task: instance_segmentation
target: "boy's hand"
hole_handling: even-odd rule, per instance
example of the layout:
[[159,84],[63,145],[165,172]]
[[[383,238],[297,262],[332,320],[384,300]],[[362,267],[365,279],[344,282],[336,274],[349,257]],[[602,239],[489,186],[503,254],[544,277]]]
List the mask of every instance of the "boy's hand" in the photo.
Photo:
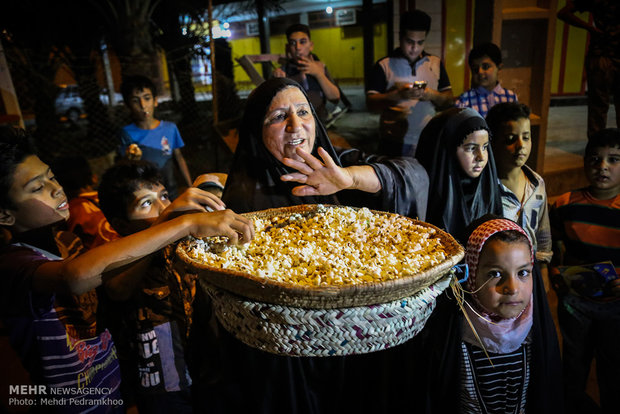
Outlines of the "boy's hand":
[[420,92],[417,99],[421,100],[422,101],[433,100],[439,93],[438,91],[428,87],[426,88],[417,90]]
[[399,83],[396,87],[393,92],[394,96],[393,101],[398,102],[405,100],[415,99],[416,92],[417,90],[413,88],[413,83]]
[[325,64],[320,61],[315,61],[311,55],[307,57],[297,57],[297,64],[299,68],[300,72],[301,72],[307,75],[311,75],[315,77],[318,77],[325,74]]
[[199,187],[201,183],[202,184],[206,182],[213,182],[218,183],[223,186],[224,184],[216,174],[212,174],[206,173],[207,174],[202,174],[197,177],[192,184],[192,187]]
[[140,160],[142,156],[142,152],[138,145],[134,143],[131,143],[126,149],[125,154],[127,159],[132,160]]
[[286,77],[286,74],[282,68],[275,68],[272,73],[273,76],[277,78],[282,78]]
[[616,279],[609,282],[612,294],[617,297],[620,297],[620,279]]
[[553,288],[558,296],[559,297],[563,296],[568,293],[569,287],[566,283],[558,268],[556,267],[550,267],[548,275],[549,275],[549,279]]
[[211,211],[224,210],[226,207],[222,200],[210,192],[199,189],[191,186],[172,202],[160,215],[154,224],[157,224],[185,213],[194,212],[206,212]]
[[192,220],[192,226],[191,235],[195,237],[224,236],[229,237],[229,244],[249,243],[254,237],[254,229],[253,222],[249,219],[235,213],[231,210],[227,209],[208,213],[193,214],[187,217]]

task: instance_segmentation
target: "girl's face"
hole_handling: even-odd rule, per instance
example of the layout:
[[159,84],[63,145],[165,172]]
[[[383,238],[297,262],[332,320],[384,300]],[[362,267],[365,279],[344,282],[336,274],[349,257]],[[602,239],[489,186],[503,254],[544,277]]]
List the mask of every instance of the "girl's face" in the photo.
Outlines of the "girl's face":
[[278,92],[272,101],[264,119],[262,135],[264,145],[274,157],[280,161],[285,157],[303,161],[296,153],[296,148],[301,148],[310,153],[314,147],[315,137],[315,121],[309,104],[303,93],[296,87],[289,87]]
[[502,318],[507,319],[518,317],[529,303],[532,293],[532,268],[530,248],[527,243],[521,242],[509,243],[495,239],[486,243],[481,252],[476,276],[475,289],[482,287],[476,294],[478,300],[485,310],[498,315]]
[[457,148],[456,153],[457,158],[462,169],[469,177],[475,178],[480,176],[488,161],[488,151],[489,141],[488,132],[485,130],[479,130],[468,134],[462,144]]

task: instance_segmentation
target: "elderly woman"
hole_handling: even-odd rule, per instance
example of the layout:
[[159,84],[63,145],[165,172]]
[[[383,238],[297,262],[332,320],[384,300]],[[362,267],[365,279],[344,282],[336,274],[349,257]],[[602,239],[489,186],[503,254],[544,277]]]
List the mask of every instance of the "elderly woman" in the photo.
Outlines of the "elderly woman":
[[[324,128],[319,121],[302,88],[295,82],[285,78],[274,78],[260,85],[249,97],[240,132],[240,140],[222,199],[236,213],[286,206],[317,203],[361,206],[424,218],[428,185],[427,174],[414,158],[389,159],[384,157],[366,156],[356,149],[336,150],[331,144]],[[360,411],[387,407],[389,383],[401,368],[394,359],[400,360],[404,352],[390,350],[350,357],[284,357],[266,353],[246,346],[222,330],[220,341],[220,358],[224,379],[213,394],[213,404],[227,412],[280,413],[322,413]],[[369,380],[375,385],[366,391]]]
[[365,155],[356,149],[337,150],[333,147],[323,126],[319,121],[302,88],[295,82],[285,78],[275,78],[265,82],[253,91],[248,99],[240,133],[239,143],[223,196],[225,204],[236,212],[243,212],[302,204],[342,204],[366,207],[424,219],[428,192],[428,179],[425,171],[417,161],[411,158],[389,158]]

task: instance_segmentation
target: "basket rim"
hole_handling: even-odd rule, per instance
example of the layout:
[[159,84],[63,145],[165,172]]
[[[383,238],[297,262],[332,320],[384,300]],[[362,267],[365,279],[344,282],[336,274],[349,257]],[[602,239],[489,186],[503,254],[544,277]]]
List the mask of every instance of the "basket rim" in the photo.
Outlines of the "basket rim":
[[[188,241],[179,243],[176,250],[179,258],[186,264],[198,270],[240,277],[257,284],[264,285],[280,289],[291,295],[304,297],[321,296],[350,296],[367,291],[384,291],[404,289],[411,285],[414,280],[432,279],[432,284],[464,257],[464,249],[450,234],[429,223],[407,217],[401,216],[415,224],[434,229],[440,238],[445,250],[446,259],[440,263],[422,272],[412,275],[404,275],[395,279],[378,282],[370,282],[351,285],[303,286],[272,280],[241,271],[216,267],[195,260],[190,257],[184,247]],[[304,204],[295,206],[275,208],[253,212],[243,213],[242,215],[249,218],[261,218],[288,215],[295,213],[310,213],[316,211],[321,205],[328,208],[347,207],[335,205]],[[395,213],[374,210],[370,209],[374,214],[387,215],[395,215]],[[242,292],[224,286],[220,287],[245,296]],[[355,209],[359,207],[350,207]]]

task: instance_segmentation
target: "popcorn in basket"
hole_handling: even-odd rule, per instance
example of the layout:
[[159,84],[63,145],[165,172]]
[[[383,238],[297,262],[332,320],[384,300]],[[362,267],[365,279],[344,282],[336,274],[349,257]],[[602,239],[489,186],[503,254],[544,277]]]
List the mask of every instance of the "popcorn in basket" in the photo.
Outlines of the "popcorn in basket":
[[177,252],[183,264],[201,276],[201,283],[214,302],[215,312],[223,326],[239,339],[251,346],[278,354],[301,356],[323,356],[365,353],[387,348],[404,342],[419,332],[434,308],[435,298],[449,285],[449,278],[443,277],[463,255],[462,247],[449,235],[429,224],[394,214],[337,206],[305,205],[245,214],[254,220],[257,235],[251,243],[241,246],[228,246],[222,238],[187,241],[179,245]]

